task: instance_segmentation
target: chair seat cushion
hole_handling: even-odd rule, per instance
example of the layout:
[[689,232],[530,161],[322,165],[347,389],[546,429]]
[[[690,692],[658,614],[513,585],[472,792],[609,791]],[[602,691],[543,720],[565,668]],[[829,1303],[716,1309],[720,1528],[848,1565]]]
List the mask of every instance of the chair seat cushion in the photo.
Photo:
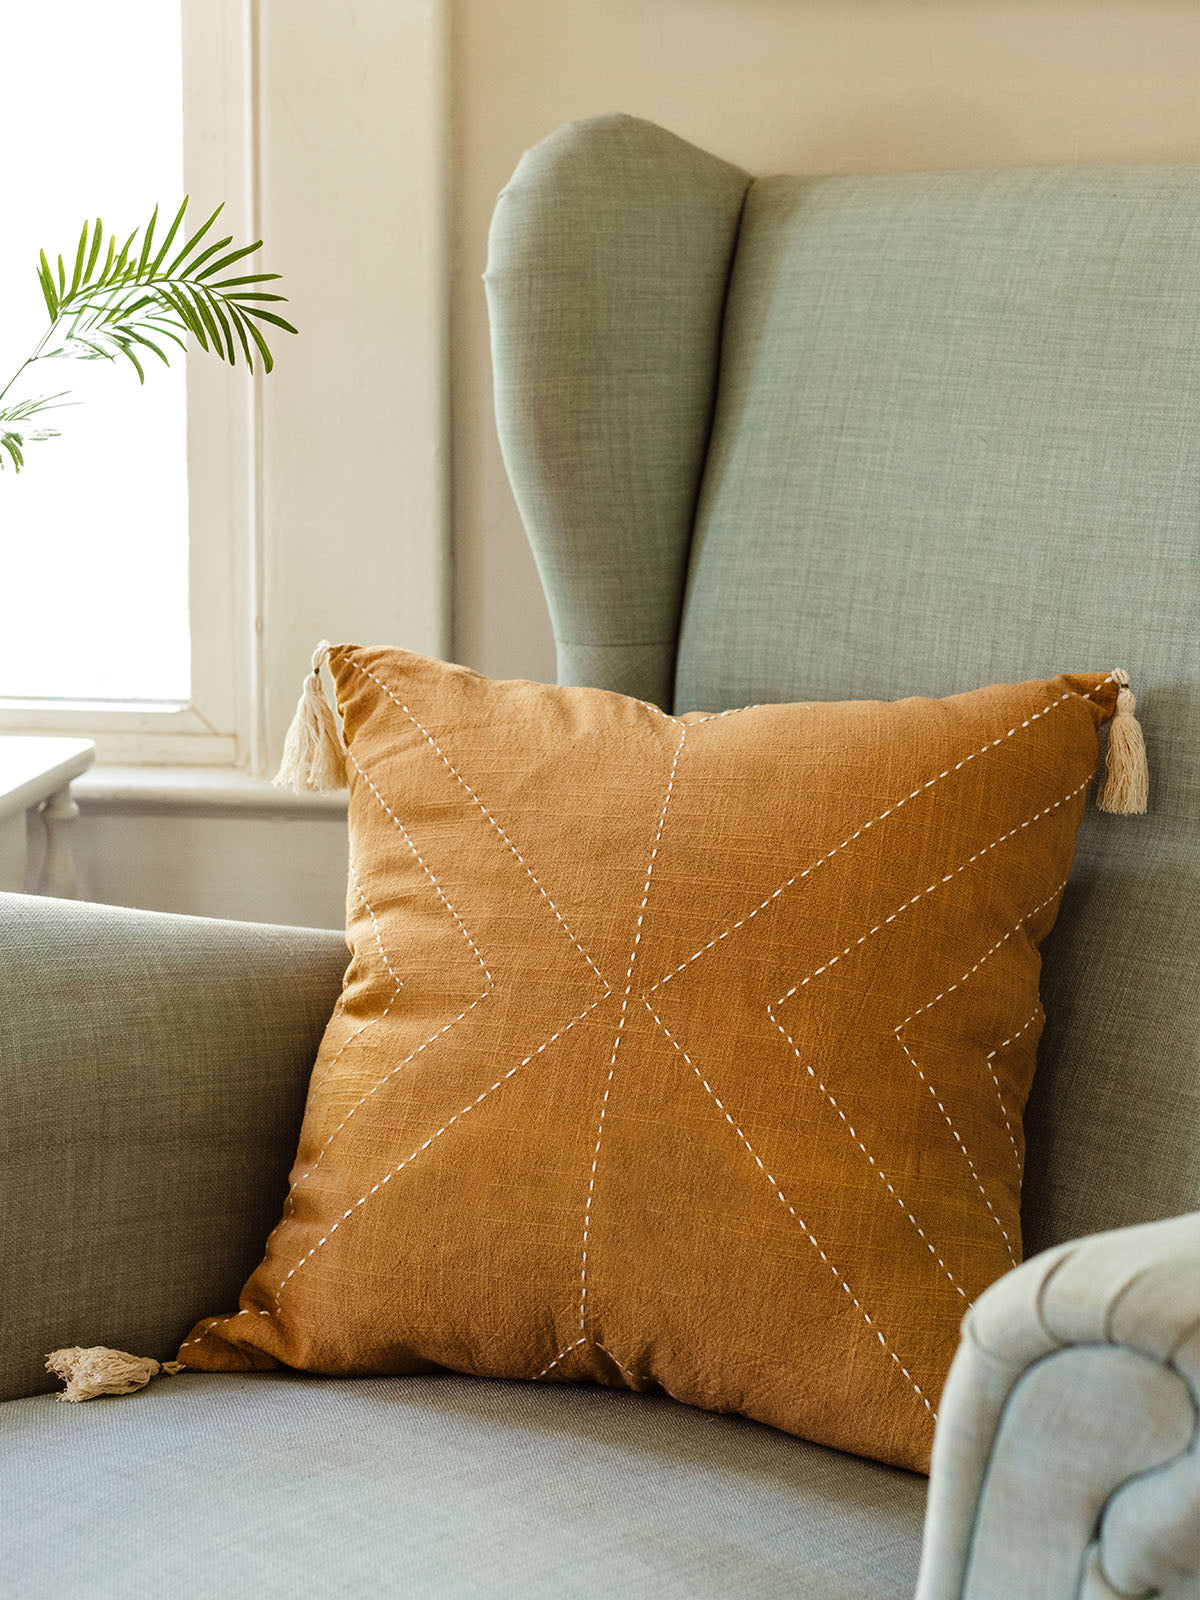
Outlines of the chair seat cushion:
[[45,1397],[0,1406],[4,1538],[0,1542],[0,1592],[30,1600],[136,1600],[143,1596],[431,1596],[596,1597],[807,1596],[811,1600],[907,1600],[914,1587],[926,1486],[920,1477],[799,1441],[759,1424],[702,1413],[663,1397],[441,1377],[333,1380],[287,1375],[184,1374],[123,1400],[64,1407]]

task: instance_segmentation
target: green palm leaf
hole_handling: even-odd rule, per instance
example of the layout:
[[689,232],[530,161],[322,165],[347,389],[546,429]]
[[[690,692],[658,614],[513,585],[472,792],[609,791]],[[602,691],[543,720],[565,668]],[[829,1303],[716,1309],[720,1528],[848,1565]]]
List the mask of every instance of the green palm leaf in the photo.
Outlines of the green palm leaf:
[[52,395],[29,398],[0,407],[0,471],[9,463],[15,472],[19,472],[24,464],[24,452],[29,443],[39,442],[58,435],[58,430],[42,426],[30,427],[28,421],[45,411],[60,408],[65,401],[66,391]]
[[[146,375],[139,352],[147,349],[168,365],[167,341],[186,350],[189,337],[227,363],[270,372],[274,363],[261,323],[294,334],[296,327],[267,305],[286,303],[286,296],[259,286],[280,280],[278,273],[262,272],[221,276],[262,249],[262,240],[237,247],[232,235],[212,239],[212,229],[223,209],[221,205],[176,249],[189,204],[186,196],[156,245],[157,206],[143,229],[135,229],[122,242],[97,219],[83,223],[69,272],[61,253],[53,264],[42,250],[36,274],[51,324],[16,376],[36,361],[67,357],[129,361],[142,383]],[[0,392],[0,469],[7,463],[20,471],[28,442],[53,436],[54,430],[28,427],[29,418],[63,400],[61,395],[2,405],[15,377]]]

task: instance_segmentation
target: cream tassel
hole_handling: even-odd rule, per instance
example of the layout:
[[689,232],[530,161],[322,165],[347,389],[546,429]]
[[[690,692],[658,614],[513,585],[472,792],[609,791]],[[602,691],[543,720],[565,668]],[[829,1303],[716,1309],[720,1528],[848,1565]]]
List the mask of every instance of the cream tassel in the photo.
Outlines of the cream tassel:
[[280,769],[273,780],[274,786],[297,791],[330,792],[347,787],[343,746],[336,718],[325,695],[321,680],[321,671],[330,650],[329,641],[321,641],[313,654],[311,672],[305,680],[294,718],[287,734]]
[[1129,674],[1122,669],[1116,669],[1112,675],[1119,688],[1115,714],[1109,727],[1105,776],[1097,795],[1097,808],[1108,813],[1124,815],[1144,814],[1147,809],[1149,779],[1143,732],[1134,714],[1137,702],[1129,687]]
[[47,1358],[46,1369],[65,1381],[66,1389],[56,1397],[62,1401],[81,1402],[105,1395],[126,1395],[143,1387],[160,1372],[172,1374],[184,1370],[180,1362],[161,1363],[152,1358],[139,1358],[124,1352],[104,1347],[70,1347],[53,1351]]

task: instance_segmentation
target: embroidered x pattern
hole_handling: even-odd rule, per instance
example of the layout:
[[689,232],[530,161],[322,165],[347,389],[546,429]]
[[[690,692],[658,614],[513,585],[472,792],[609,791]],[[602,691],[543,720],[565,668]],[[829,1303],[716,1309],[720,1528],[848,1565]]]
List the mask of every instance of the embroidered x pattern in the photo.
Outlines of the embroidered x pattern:
[[1019,1253],[1020,1118],[1039,1029],[1037,944],[1054,920],[1111,685],[1095,677],[999,688],[943,702],[752,707],[735,714],[678,718],[618,696],[489,681],[399,653],[337,649],[331,658],[346,726],[355,881],[349,919],[354,961],[318,1061],[287,1207],[234,1318],[202,1323],[185,1349],[196,1366],[290,1365],[333,1372],[409,1372],[445,1367],[485,1374],[659,1386],[695,1404],[736,1410],[842,1447],[920,1466],[964,1305]]

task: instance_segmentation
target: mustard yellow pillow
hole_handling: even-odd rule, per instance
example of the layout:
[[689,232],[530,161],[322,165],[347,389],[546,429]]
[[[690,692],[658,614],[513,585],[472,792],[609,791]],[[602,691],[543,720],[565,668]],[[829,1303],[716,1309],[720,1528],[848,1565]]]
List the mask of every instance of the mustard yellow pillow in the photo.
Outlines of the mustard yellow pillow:
[[966,1306],[1019,1258],[1023,1115],[1041,1024],[1038,947],[1055,920],[1098,751],[1098,728],[1113,714],[1122,675],[1068,675],[934,700],[757,706],[723,714],[677,716],[612,693],[488,679],[402,651],[336,646],[328,656],[343,720],[350,797],[349,972],[315,1067],[287,1204],[235,1313],[203,1320],[179,1351],[187,1367],[228,1370],[286,1365],[324,1374],[401,1374],[445,1369],[549,1383],[584,1380],[666,1392],[700,1407],[742,1413],[825,1444],[925,1470],[939,1397]]

